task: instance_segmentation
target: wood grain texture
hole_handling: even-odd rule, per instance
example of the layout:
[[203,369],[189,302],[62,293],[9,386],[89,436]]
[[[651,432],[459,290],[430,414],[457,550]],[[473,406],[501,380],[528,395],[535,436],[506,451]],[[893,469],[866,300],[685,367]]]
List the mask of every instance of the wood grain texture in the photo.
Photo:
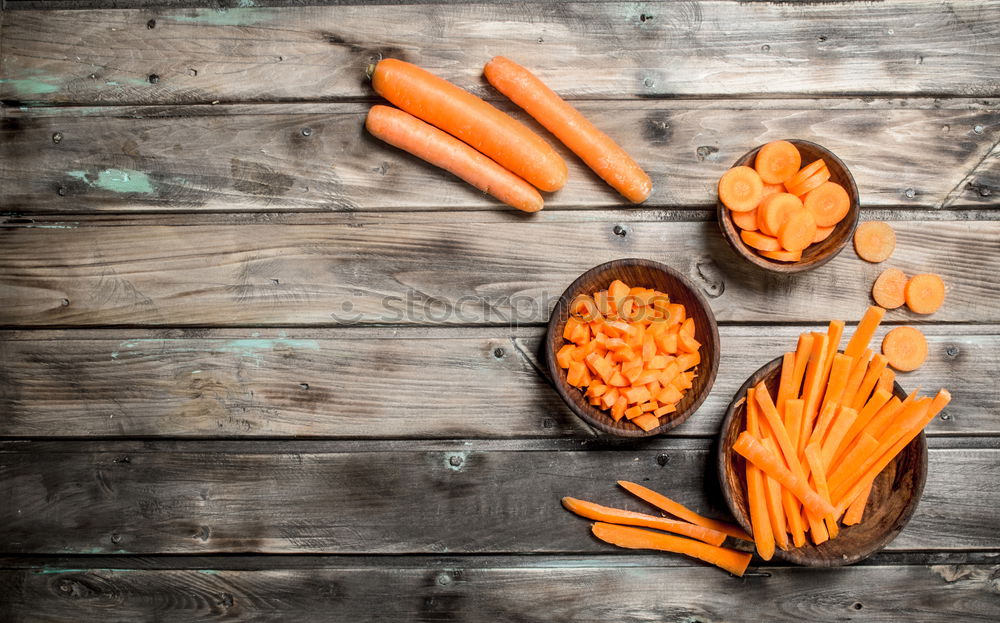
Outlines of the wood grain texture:
[[[569,515],[557,502],[565,494],[640,511],[644,506],[615,488],[615,478],[646,483],[709,515],[723,516],[707,440],[676,440],[655,450],[633,446],[552,450],[531,446],[511,451],[459,440],[423,450],[412,445],[369,450],[362,444],[298,448],[295,443],[224,444],[222,448],[152,442],[58,443],[7,442],[0,446],[0,498],[10,501],[0,509],[0,535],[9,554],[196,553],[225,552],[297,553],[417,553],[440,554],[615,552],[589,535],[587,522]],[[931,448],[927,486],[917,513],[900,536],[887,547],[892,550],[932,549],[937,550],[1000,549],[1000,522],[995,511],[1000,493],[994,485],[1000,475],[1000,448]]]
[[[10,110],[0,124],[0,203],[8,210],[30,213],[173,211],[384,211],[445,209],[510,210],[454,177],[371,137],[362,129],[366,103],[284,105],[80,107]],[[951,194],[983,160],[1000,138],[1000,102],[993,100],[731,100],[579,102],[579,108],[626,149],[650,173],[655,185],[647,206],[715,208],[717,180],[734,161],[752,147],[777,138],[800,138],[818,142],[842,158],[859,184],[862,206],[961,207],[991,205],[976,193]],[[558,144],[569,166],[571,178],[564,190],[546,197],[547,210],[619,206],[622,198]],[[512,113],[534,126],[522,112]]]
[[[420,568],[385,568],[376,561],[356,568],[323,568],[290,570],[136,569],[67,569],[0,570],[0,612],[8,622],[102,620],[107,622],[146,620],[186,622],[225,619],[260,621],[315,619],[318,613],[328,620],[377,621],[507,620],[543,622],[620,620],[625,612],[629,621],[755,622],[766,609],[769,621],[841,621],[848,619],[893,623],[902,620],[950,623],[954,621],[995,621],[999,609],[996,582],[1000,565],[872,566],[834,570],[768,567],[766,576],[737,579],[710,567],[656,567],[660,555],[649,554],[647,566],[619,566],[602,559],[580,559],[567,566],[548,567],[521,561],[513,568],[482,568],[478,559],[457,559],[453,564]],[[668,586],[671,590],[651,591],[649,586]]]
[[[533,61],[530,68],[559,93],[575,98],[746,95],[938,94],[983,97],[1000,95],[1000,71],[994,61],[1000,50],[1000,5],[994,0],[937,5],[911,0],[892,0],[871,6],[854,4],[690,2],[509,4],[379,6],[96,11],[10,12],[3,24],[0,72],[10,78],[0,86],[0,99],[34,103],[197,103],[245,101],[318,100],[370,96],[362,77],[366,65],[382,56],[401,57],[484,94],[481,66],[495,54]],[[438,43],[432,47],[416,43],[414,31]]]
[[[790,278],[762,272],[735,257],[713,222],[628,221],[600,222],[581,213],[576,221],[506,215],[504,220],[477,223],[474,215],[407,224],[406,218],[332,223],[326,226],[290,225],[200,226],[189,216],[184,227],[69,223],[46,227],[43,223],[0,227],[0,326],[188,325],[192,326],[411,324],[440,325],[544,323],[558,295],[581,273],[599,263],[622,257],[644,257],[668,264],[704,290],[719,322],[786,322],[860,318],[867,304],[870,285],[884,266],[865,263],[847,251],[817,270]],[[999,222],[908,222],[896,223],[898,246],[890,262],[909,274],[932,271],[942,274],[949,290],[943,307],[932,317],[935,322],[999,322],[1000,309],[991,302],[1000,285]],[[901,310],[890,314],[889,320],[926,321]]]
[[[0,331],[0,437],[255,437],[410,438],[574,438],[593,434],[564,405],[545,378],[541,352],[542,328],[482,329],[164,330]],[[929,426],[930,435],[1000,435],[1000,394],[987,390],[1000,372],[1000,327],[924,326],[930,346],[928,360],[919,371],[899,376],[906,389],[947,387],[954,397],[946,412]],[[673,436],[715,436],[726,406],[742,382],[767,359],[794,345],[798,333],[816,327],[798,326],[756,327],[725,326],[720,329],[723,356],[714,388],[696,415],[669,434]]]

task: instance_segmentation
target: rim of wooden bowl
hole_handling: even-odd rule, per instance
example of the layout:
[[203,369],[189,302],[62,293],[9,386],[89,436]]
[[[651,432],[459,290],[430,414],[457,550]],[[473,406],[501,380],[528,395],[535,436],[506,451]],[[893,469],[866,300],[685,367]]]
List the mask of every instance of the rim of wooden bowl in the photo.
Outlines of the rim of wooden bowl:
[[[718,372],[720,339],[716,320],[708,301],[687,278],[667,265],[655,261],[637,258],[625,258],[600,264],[583,273],[565,290],[553,309],[547,328],[545,340],[545,362],[554,387],[562,399],[577,416],[600,431],[617,437],[640,438],[661,434],[678,426],[689,418],[700,406],[709,394]],[[613,420],[608,413],[589,404],[581,390],[567,384],[565,371],[558,366],[555,353],[564,342],[562,335],[571,302],[576,295],[582,292],[590,294],[596,289],[591,286],[584,290],[584,284],[599,281],[604,283],[598,288],[606,288],[612,281],[631,267],[660,273],[686,291],[688,299],[692,299],[697,307],[695,318],[696,333],[703,346],[701,350],[702,361],[698,366],[693,388],[685,396],[669,419],[656,428],[648,431]],[[676,288],[662,288],[654,284],[634,282],[629,284],[661,289],[670,296],[674,296]],[[628,284],[630,279],[622,279]]]
[[[852,175],[846,165],[832,151],[814,142],[798,139],[780,139],[790,142],[802,153],[803,149],[816,153],[809,157],[803,157],[803,163],[807,164],[821,157],[826,161],[831,174],[830,180],[841,184],[849,194],[851,205],[848,214],[836,225],[835,229],[827,239],[806,249],[801,260],[793,263],[773,261],[760,255],[753,249],[743,242],[728,210],[721,201],[717,199],[717,220],[724,236],[732,249],[745,260],[758,267],[768,271],[785,274],[801,272],[814,269],[825,264],[838,255],[851,239],[859,221],[860,213],[860,200],[858,188]],[[759,145],[741,156],[732,166],[751,166],[756,154],[763,145]]]
[[[840,526],[840,535],[818,546],[812,545],[809,541],[801,548],[791,548],[785,551],[775,547],[775,558],[803,566],[830,567],[853,564],[866,558],[883,548],[899,534],[915,513],[926,483],[928,459],[926,436],[922,431],[878,477],[875,490],[888,485],[892,495],[900,494],[902,478],[911,480],[910,496],[891,523],[876,531],[871,538],[853,551],[843,553],[840,548],[852,534],[861,534],[872,529],[871,509],[867,510],[860,523],[853,526]],[[723,495],[732,515],[748,534],[752,534],[744,493],[737,500],[734,482],[728,477],[731,468],[739,485],[745,489],[745,478],[738,475],[743,472],[744,460],[731,449],[739,431],[745,427],[745,398],[747,389],[764,379],[772,392],[776,389],[783,357],[778,357],[756,370],[737,392],[727,408],[717,443],[716,456],[718,475]],[[894,383],[894,395],[902,399],[907,395],[899,383]],[[904,461],[910,468],[907,474],[899,471],[898,466]],[[885,485],[890,472],[892,483]]]

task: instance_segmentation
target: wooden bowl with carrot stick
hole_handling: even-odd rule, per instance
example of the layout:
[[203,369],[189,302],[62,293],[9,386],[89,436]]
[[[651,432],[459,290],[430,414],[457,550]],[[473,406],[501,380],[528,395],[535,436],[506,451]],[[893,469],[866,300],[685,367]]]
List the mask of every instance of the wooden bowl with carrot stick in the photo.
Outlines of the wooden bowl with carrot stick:
[[[708,302],[686,278],[666,265],[643,259],[621,259],[602,264],[584,273],[567,288],[552,310],[544,346],[545,362],[554,387],[572,411],[592,427],[610,435],[633,438],[659,435],[681,424],[697,410],[707,396],[717,375],[720,345],[717,323]],[[580,302],[589,302],[588,315],[580,313]]]
[[[791,522],[785,512],[783,521],[787,526],[787,550],[773,545],[773,555],[782,560],[806,566],[827,567],[846,565],[865,559],[893,540],[913,516],[924,487],[927,475],[927,446],[924,432],[919,432],[876,477],[865,502],[846,512],[835,536],[815,546],[808,520],[803,518],[798,523],[805,532],[804,544],[796,547],[793,541]],[[757,370],[737,392],[729,406],[720,430],[717,454],[717,467],[723,494],[730,509],[739,524],[749,533],[754,532],[748,486],[747,461],[734,449],[743,432],[749,430],[748,413],[748,391],[762,386],[767,389],[767,400],[754,399],[755,409],[750,419],[766,420],[759,405],[779,395],[784,357],[778,357]],[[831,459],[830,464],[836,471],[839,458],[850,463],[850,457],[845,458],[853,449],[858,456],[872,454],[873,450],[856,439],[843,445],[836,459]],[[891,387],[882,397],[894,396],[884,405],[906,404],[907,396],[902,387],[894,381],[882,388]],[[765,441],[779,458],[781,452],[771,438]],[[853,510],[855,514],[853,525],[846,525]],[[819,521],[821,533],[829,525]],[[836,482],[831,478],[829,483],[832,487]],[[801,508],[798,501],[793,506]]]
[[[724,237],[737,255],[758,267],[775,273],[794,273],[810,270],[823,265],[837,255],[851,239],[857,226],[860,212],[858,189],[852,175],[844,163],[828,149],[807,140],[786,139],[757,147],[743,155],[724,176],[742,172],[751,173],[763,166],[764,176],[755,180],[748,180],[759,186],[763,181],[763,190],[754,189],[745,196],[727,197],[720,179],[720,197],[717,203],[717,218]],[[797,174],[783,183],[771,184],[767,181],[781,178],[767,176],[766,165],[757,164],[764,160],[777,161],[775,146],[780,146],[792,152],[791,170],[799,169]],[[796,223],[786,231],[780,231],[787,214],[794,214],[792,221],[804,212],[809,212],[815,218],[807,218],[811,223]],[[811,236],[810,240],[798,240],[802,235]],[[731,205],[732,209],[726,207],[727,199]]]

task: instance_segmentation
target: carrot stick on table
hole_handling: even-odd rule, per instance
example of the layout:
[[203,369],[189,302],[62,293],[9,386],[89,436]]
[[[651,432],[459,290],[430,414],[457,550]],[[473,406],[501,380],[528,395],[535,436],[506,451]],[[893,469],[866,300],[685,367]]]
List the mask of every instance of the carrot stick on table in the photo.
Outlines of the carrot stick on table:
[[401,110],[376,104],[369,112],[366,121],[366,127],[373,136],[448,171],[482,191],[511,206],[526,212],[535,212],[543,208],[543,199],[535,188],[489,158],[450,135]]
[[714,545],[721,545],[727,536],[723,533],[712,529],[681,521],[599,505],[591,502],[570,497],[564,497],[561,502],[566,509],[584,518],[622,525],[629,525],[653,528],[686,536]]
[[771,452],[749,433],[744,431],[739,436],[733,446],[734,450],[791,491],[811,513],[819,517],[831,514],[834,510],[832,506],[826,502],[799,476],[789,470],[779,456]]
[[[752,531],[757,552],[762,559],[769,560],[773,557],[775,545],[776,534],[770,517],[765,477],[758,467],[748,461],[746,465],[747,495]],[[746,413],[746,430],[755,437],[760,437],[761,433],[757,406],[754,399],[755,389],[750,387],[747,394]]]
[[484,74],[489,83],[524,110],[554,135],[605,181],[633,203],[640,203],[648,197],[652,189],[652,181],[633,159],[614,141],[595,126],[575,108],[560,97],[531,72],[518,64],[502,56],[496,56],[485,65]]
[[374,90],[396,106],[454,136],[543,191],[552,192],[564,186],[568,176],[567,164],[546,141],[523,124],[469,92],[415,65],[396,59],[387,58],[368,68]]
[[619,479],[618,484],[634,495],[648,503],[678,518],[688,522],[722,532],[735,538],[751,542],[754,540],[738,526],[726,522],[704,517],[673,500],[641,485]]
[[693,540],[643,529],[598,522],[593,525],[592,532],[598,538],[611,544],[630,549],[650,549],[688,555],[720,567],[738,576],[742,576],[752,558],[751,554],[706,544]]

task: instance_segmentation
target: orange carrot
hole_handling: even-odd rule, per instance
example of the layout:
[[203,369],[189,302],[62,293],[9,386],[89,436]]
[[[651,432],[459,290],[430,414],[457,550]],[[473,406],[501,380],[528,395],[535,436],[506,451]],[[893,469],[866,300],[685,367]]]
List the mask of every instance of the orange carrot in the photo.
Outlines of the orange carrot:
[[918,368],[925,362],[928,352],[928,345],[925,337],[917,328],[902,326],[890,330],[885,336],[882,343],[882,351],[890,365],[897,370],[907,372]]
[[492,160],[450,135],[401,110],[376,104],[369,111],[365,124],[368,131],[376,137],[453,174],[480,190],[513,207],[528,212],[535,212],[543,208],[543,199],[535,188]]
[[856,471],[876,450],[879,444],[879,440],[866,431],[862,431],[857,440],[845,455],[839,460],[835,459],[834,464],[831,469],[827,469],[828,479],[828,487],[832,487],[831,480],[836,479],[839,484],[839,478],[848,473]]
[[805,207],[814,215],[817,226],[828,227],[836,225],[848,214],[850,207],[850,199],[845,189],[839,183],[827,181],[806,194],[803,202]]
[[[793,372],[792,385],[792,393],[794,397],[799,397],[807,364],[809,361],[812,350],[814,338],[811,332],[801,333],[798,339],[795,356],[795,367]],[[779,411],[782,406],[779,404]]]
[[839,352],[839,347],[843,334],[845,326],[844,322],[840,320],[833,320],[829,322],[827,334],[828,338],[826,357],[824,362],[822,386],[824,389],[828,382],[834,358]]
[[892,423],[902,413],[915,401],[919,390],[915,390],[902,401],[894,397],[878,410],[865,426],[865,430],[877,438],[881,438]]
[[802,418],[803,413],[804,401],[800,399],[788,399],[785,404],[785,408],[784,421],[789,437],[797,447],[798,440],[801,434]]
[[776,238],[753,231],[747,231],[745,230],[740,232],[740,236],[744,243],[753,248],[762,251],[781,251],[781,245]]
[[854,359],[854,362],[840,401],[843,406],[851,406],[867,371],[869,362],[872,356],[872,351],[866,348],[862,354]]
[[773,194],[787,192],[783,184],[769,184],[765,182],[763,185],[763,193],[762,200],[767,197]]
[[886,391],[893,392],[894,388],[895,372],[887,367],[882,372],[876,384],[876,389],[883,389]]
[[681,521],[599,505],[595,503],[570,497],[562,497],[562,504],[568,510],[582,517],[613,524],[638,526],[653,528],[686,536],[714,545],[721,545],[727,536],[723,533],[712,529]]
[[814,334],[813,348],[808,365],[802,395],[804,405],[802,423],[799,440],[797,445],[800,452],[803,451],[813,428],[813,422],[817,414],[824,372],[823,368],[826,357],[829,336],[825,334]]
[[828,167],[823,159],[818,159],[802,168],[786,182],[786,187],[790,184],[794,186],[800,184],[817,173]]
[[758,225],[757,221],[758,217],[758,209],[756,208],[751,210],[742,212],[736,211],[730,211],[729,214],[730,214],[734,224],[742,230],[755,231],[758,229]]
[[[769,560],[773,557],[776,536],[769,512],[767,489],[765,477],[758,467],[748,461],[746,465],[747,497],[750,514],[751,526],[757,552],[762,559]],[[755,388],[748,389],[746,408],[746,427],[749,434],[759,437],[761,433],[754,397]]]
[[940,276],[935,274],[921,274],[913,277],[906,283],[904,294],[906,303],[910,310],[919,314],[930,314],[936,311],[942,304],[945,296],[945,285]]
[[804,209],[801,200],[797,197],[788,193],[773,194],[762,200],[758,208],[758,226],[761,232],[770,236],[778,236],[781,228],[790,215]]
[[780,373],[779,388],[775,400],[776,406],[779,414],[784,415],[784,405],[787,399],[797,397],[793,393],[792,382],[795,364],[795,352],[788,352],[783,355]]
[[796,449],[796,444],[792,442],[763,381],[754,388],[754,398],[769,427],[771,435],[777,443],[785,462],[793,473],[804,479],[803,470]]
[[[853,357],[838,353],[834,355],[832,363],[831,371],[820,408],[821,414],[829,404],[840,404],[854,361]],[[826,433],[825,428],[819,432],[821,436]]]
[[785,467],[784,463],[779,456],[767,450],[756,438],[745,431],[739,435],[733,447],[735,451],[754,464],[765,473],[777,480],[794,494],[812,514],[822,517],[833,513],[833,507],[822,499],[804,480]]
[[770,142],[761,147],[756,155],[754,167],[764,182],[770,184],[780,184],[791,178],[798,172],[801,162],[801,156],[798,150],[793,144],[782,140]]
[[855,525],[861,521],[862,517],[872,490],[874,482],[874,479],[855,499],[848,508],[843,518],[843,522],[845,526]]
[[830,177],[830,172],[825,166],[816,173],[798,184],[786,183],[786,187],[789,192],[799,197],[803,197],[811,191],[817,188],[828,181]]
[[760,255],[773,260],[784,262],[796,262],[801,260],[802,256],[802,251],[790,251],[781,250],[777,251],[760,251]]
[[886,309],[895,309],[901,307],[905,302],[905,290],[907,282],[907,278],[903,271],[896,268],[889,268],[882,272],[873,284],[872,291],[872,296],[876,304]]
[[[807,442],[807,445],[814,442],[821,443],[828,428],[834,419],[839,407],[838,403],[828,403],[821,411],[819,416]],[[807,463],[804,468],[807,473],[809,470]]]
[[598,522],[593,525],[592,532],[599,539],[620,547],[632,549],[650,549],[687,555],[717,566],[738,576],[742,576],[752,558],[751,554],[706,544],[698,541],[637,528]]
[[828,432],[821,445],[821,456],[826,470],[829,471],[829,467],[835,457],[835,452],[840,446],[847,432],[857,419],[859,413],[850,407],[839,407],[836,415],[833,421],[828,428]]
[[[789,546],[787,535],[787,526],[783,509],[782,490],[781,484],[768,476],[764,476],[764,489],[767,513],[774,542],[780,549],[787,550]],[[763,443],[771,452],[776,453],[778,450],[772,437],[768,436],[763,439]],[[748,464],[748,469],[752,465]]]
[[884,390],[876,390],[870,399],[857,414],[852,423],[843,435],[838,447],[834,451],[832,460],[827,460],[828,465],[834,464],[847,450],[853,443],[855,439],[869,424],[885,406],[894,399],[898,405],[902,402]]
[[862,353],[868,346],[885,313],[885,309],[875,306],[869,306],[856,329],[855,332],[843,353],[849,357],[856,357]]
[[857,228],[854,235],[854,247],[857,254],[861,259],[874,263],[879,263],[889,258],[895,247],[895,232],[887,223],[879,221],[861,223]]
[[763,183],[759,175],[754,169],[744,166],[738,166],[729,169],[720,179],[718,189],[720,199],[726,207],[735,212],[742,212],[749,211],[757,207],[761,200],[763,193]]
[[849,406],[857,410],[861,409],[872,394],[874,388],[882,372],[887,364],[886,358],[880,353],[873,356],[869,364],[862,382]]
[[816,233],[812,242],[815,243],[821,242],[829,237],[833,232],[836,228],[836,226],[824,227],[817,226]]
[[704,517],[673,500],[663,495],[635,483],[619,480],[618,484],[634,495],[646,502],[684,521],[721,532],[738,539],[753,542],[752,538],[739,527],[729,523]]
[[476,96],[412,64],[396,59],[384,59],[368,69],[374,90],[398,107],[456,137],[541,190],[551,192],[559,189],[565,184],[568,174],[566,163],[547,142],[524,125]]
[[648,197],[652,189],[652,180],[617,143],[598,129],[575,108],[560,97],[532,73],[518,64],[502,56],[496,56],[485,65],[484,74],[492,86],[509,98],[553,134],[605,181],[633,203],[640,203]]
[[[807,461],[810,466],[816,488],[821,498],[830,504],[830,496],[826,479],[825,468],[822,461],[820,446],[816,441],[808,444],[805,450],[805,454]],[[836,520],[832,515],[823,517],[827,530],[827,535],[823,535],[831,538],[835,538],[839,532]],[[817,536],[814,532],[813,536],[815,545],[819,545],[822,541],[822,536],[818,542],[815,540]]]
[[650,413],[644,413],[636,417],[631,418],[631,422],[637,425],[643,430],[647,432],[659,427],[661,423],[658,417]]

